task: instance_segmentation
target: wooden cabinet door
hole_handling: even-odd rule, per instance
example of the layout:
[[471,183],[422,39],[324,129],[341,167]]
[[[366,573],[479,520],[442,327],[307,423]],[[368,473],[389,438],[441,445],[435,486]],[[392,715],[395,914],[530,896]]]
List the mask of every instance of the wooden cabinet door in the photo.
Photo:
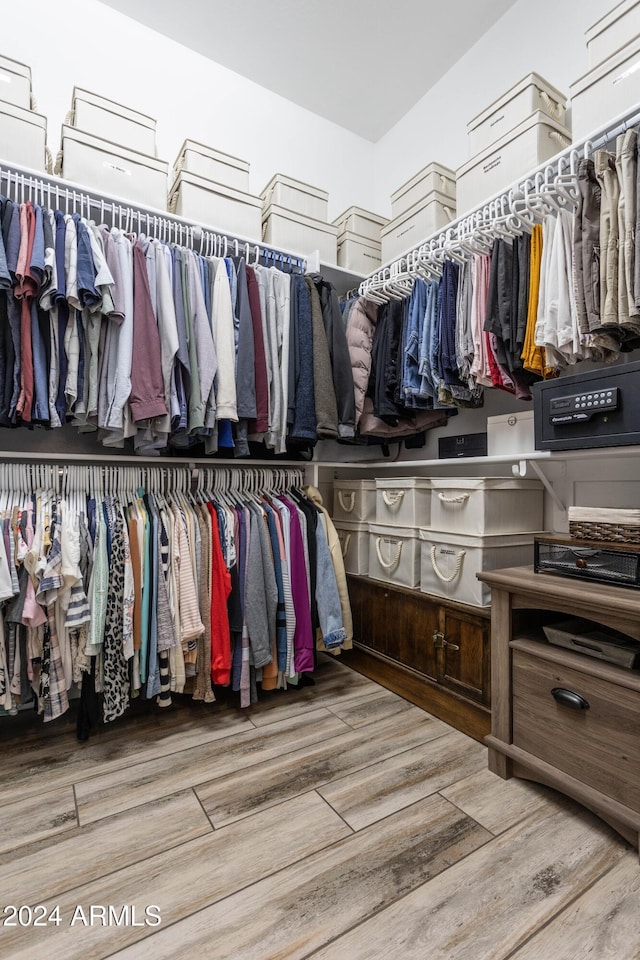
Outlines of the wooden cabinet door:
[[490,705],[490,655],[489,622],[463,613],[441,608],[441,637],[436,641],[440,658],[440,672],[439,679],[442,684],[469,698],[486,705]]
[[439,629],[439,606],[424,596],[405,593],[392,592],[387,603],[387,623],[386,627],[389,638],[389,656],[401,663],[413,668],[421,674],[433,680],[438,680],[438,652],[434,644],[434,637]]

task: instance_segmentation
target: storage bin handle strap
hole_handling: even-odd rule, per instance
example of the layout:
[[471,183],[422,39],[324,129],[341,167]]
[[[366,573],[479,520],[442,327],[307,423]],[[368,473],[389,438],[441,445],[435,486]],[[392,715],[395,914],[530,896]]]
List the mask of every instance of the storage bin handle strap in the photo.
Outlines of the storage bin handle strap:
[[566,148],[571,142],[571,140],[558,131],[552,129],[548,131],[548,135],[550,139],[555,140],[559,144],[561,149]]
[[342,555],[345,559],[348,552],[349,547],[351,538],[351,534],[350,532],[345,535],[344,539],[341,544]]
[[441,492],[438,495],[439,500],[444,504],[462,504],[466,502],[469,498],[469,494],[462,494],[455,496],[448,496]]
[[466,551],[464,550],[459,551],[455,561],[455,565],[454,572],[448,576],[442,573],[442,572],[438,567],[436,560],[436,545],[432,545],[430,553],[431,557],[431,561],[434,572],[440,581],[444,583],[451,583],[459,577],[461,571],[464,558]]
[[399,564],[403,545],[402,541],[396,541],[396,551],[395,556],[391,561],[387,562],[384,560],[381,554],[381,549],[380,545],[383,539],[382,537],[376,537],[376,551],[379,563],[384,569],[389,570],[394,569]]
[[399,490],[383,490],[382,495],[384,503],[389,507],[399,506],[404,496],[405,491],[401,489]]
[[[355,491],[346,492],[342,490],[338,490],[338,499],[341,507],[347,514],[353,511],[355,506],[356,496]],[[347,500],[349,505],[347,507]]]
[[565,109],[562,103],[553,99],[546,90],[540,90],[540,97],[544,104],[549,114],[559,120],[563,118],[565,113]]

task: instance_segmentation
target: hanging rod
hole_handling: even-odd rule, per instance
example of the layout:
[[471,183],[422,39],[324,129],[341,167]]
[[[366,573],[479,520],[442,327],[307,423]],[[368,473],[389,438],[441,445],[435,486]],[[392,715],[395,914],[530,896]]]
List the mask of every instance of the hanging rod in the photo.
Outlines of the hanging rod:
[[437,260],[450,253],[455,257],[457,251],[469,250],[463,245],[470,235],[463,229],[475,224],[490,225],[492,221],[512,215],[514,201],[525,197],[528,182],[539,183],[543,179],[556,176],[569,165],[572,172],[576,160],[589,157],[596,150],[601,148],[629,129],[640,124],[640,104],[619,115],[608,124],[597,129],[586,137],[573,143],[542,164],[530,171],[507,187],[450,222],[444,227],[423,239],[420,243],[368,275],[360,285],[359,292],[363,297],[371,292],[375,295],[376,289],[384,289],[385,284],[392,283],[400,276],[404,282],[405,296],[409,293],[408,277],[418,275],[418,271],[411,273],[416,264],[428,264],[429,256],[434,255]]
[[143,233],[152,238],[188,247],[205,256],[219,256],[244,255],[246,259],[263,257],[264,262],[305,272],[307,265],[306,257],[299,253],[274,248],[252,239],[186,220],[165,210],[135,205],[124,199],[100,193],[50,174],[0,161],[0,192],[6,184],[5,195],[17,202],[31,201],[45,207],[58,209],[66,213],[77,213],[89,220],[98,218],[100,222],[131,232]]

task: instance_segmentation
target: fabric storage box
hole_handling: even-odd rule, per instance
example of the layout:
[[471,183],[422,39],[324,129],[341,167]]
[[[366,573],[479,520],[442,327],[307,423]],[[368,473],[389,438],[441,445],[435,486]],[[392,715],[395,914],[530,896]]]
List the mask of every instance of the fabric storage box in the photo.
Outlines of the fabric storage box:
[[487,418],[488,456],[495,456],[528,453],[535,451],[534,428],[534,414],[532,409],[520,412],[501,415]]
[[376,485],[375,480],[355,480],[351,481],[334,481],[333,490],[333,519],[341,521],[367,521],[375,519],[376,509]]
[[337,254],[337,228],[333,225],[296,212],[271,202],[262,212],[262,238],[266,243],[298,253],[309,254],[318,249],[321,261],[327,264],[336,264]]
[[248,193],[249,191],[249,176],[250,164],[246,161],[239,159],[215,149],[188,139],[183,142],[173,169],[174,179],[182,171],[186,171],[215,182]]
[[140,153],[155,156],[156,148],[155,138],[156,134],[156,121],[142,113],[94,93],[74,86],[71,113],[68,118],[72,126],[106,140]]
[[435,192],[445,197],[455,205],[456,191],[456,175],[454,171],[435,162],[431,162],[391,194],[392,217],[394,220]]
[[640,89],[638,81],[640,66],[640,35],[610,57],[573,83],[570,87],[572,114],[572,127],[576,141],[583,138],[607,124],[618,115],[636,106],[640,101]]
[[501,535],[525,531],[540,531],[543,527],[543,487],[538,480],[475,477],[471,478],[431,478],[431,520],[429,526],[434,530],[474,536]]
[[387,225],[389,220],[356,206],[351,206],[332,221],[337,228],[340,234],[347,232],[357,235],[361,238],[380,243],[382,228]]
[[491,601],[490,589],[487,584],[478,580],[476,575],[482,571],[531,564],[533,560],[533,535],[519,534],[504,536],[489,536],[479,537],[436,532],[432,530],[419,530],[421,552],[420,563],[420,588],[421,592],[478,606],[488,606]]
[[169,210],[179,216],[224,231],[256,241],[260,239],[261,227],[261,202],[259,198],[245,192],[231,188],[183,170],[178,175],[172,186],[169,196]]
[[328,214],[328,193],[322,189],[311,186],[303,182],[281,174],[275,174],[260,194],[264,207],[268,208],[271,204],[285,208],[313,219],[326,222]]
[[456,211],[455,200],[439,192],[432,192],[426,197],[390,221],[381,232],[381,250],[383,263],[391,260],[413,247],[417,246],[433,233],[444,227],[455,217]]
[[0,55],[0,100],[10,103],[27,110],[32,107],[32,95],[31,72],[30,67],[6,57]]
[[412,527],[429,526],[430,522],[431,496],[431,482],[428,478],[414,477],[406,478],[376,479],[376,524]]
[[3,161],[13,163],[40,171],[45,169],[45,157],[47,122],[45,117],[34,112],[9,102],[0,102],[0,154]]
[[566,107],[566,97],[536,73],[530,73],[484,110],[473,118],[467,125],[469,149],[470,156],[474,156],[486,148],[529,117],[533,113],[539,111],[562,123],[564,122]]
[[341,546],[345,569],[347,573],[359,575],[368,575],[369,569],[369,524],[362,522],[337,521],[335,527]]
[[387,582],[412,588],[418,586],[420,574],[420,542],[417,535],[417,530],[399,527],[391,529],[385,525],[370,524],[369,529],[369,577]]
[[520,180],[532,170],[571,144],[571,137],[567,128],[547,115],[537,111],[495,143],[471,159],[457,170],[457,208],[459,213],[464,213],[490,199],[493,195]]
[[339,266],[357,273],[368,274],[374,271],[381,263],[381,244],[368,238],[360,236],[349,231],[345,231],[337,237],[337,261]]
[[56,172],[65,178],[106,194],[162,210],[166,208],[168,164],[154,157],[130,150],[71,126],[63,125],[62,130],[62,148],[56,166]]
[[585,34],[588,53],[589,67],[593,68],[604,61],[635,37],[640,34],[640,2],[636,0],[623,0],[587,30]]

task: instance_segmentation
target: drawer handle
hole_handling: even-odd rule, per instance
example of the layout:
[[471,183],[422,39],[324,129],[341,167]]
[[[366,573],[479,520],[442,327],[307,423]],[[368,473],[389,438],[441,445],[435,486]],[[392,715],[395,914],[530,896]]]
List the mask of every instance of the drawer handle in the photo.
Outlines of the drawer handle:
[[430,557],[433,570],[440,581],[444,583],[451,583],[459,577],[461,572],[464,558],[466,554],[465,550],[459,551],[456,557],[453,573],[449,575],[444,574],[439,568],[436,560],[437,550],[436,545],[431,545]]
[[405,491],[401,489],[399,490],[382,490],[382,498],[384,502],[390,509],[400,505],[404,496]]
[[343,558],[346,558],[349,548],[351,538],[351,534],[349,531],[344,537],[342,544],[342,554]]
[[558,704],[570,707],[577,710],[584,710],[589,709],[589,702],[577,693],[568,689],[560,687],[551,688],[551,693]]

